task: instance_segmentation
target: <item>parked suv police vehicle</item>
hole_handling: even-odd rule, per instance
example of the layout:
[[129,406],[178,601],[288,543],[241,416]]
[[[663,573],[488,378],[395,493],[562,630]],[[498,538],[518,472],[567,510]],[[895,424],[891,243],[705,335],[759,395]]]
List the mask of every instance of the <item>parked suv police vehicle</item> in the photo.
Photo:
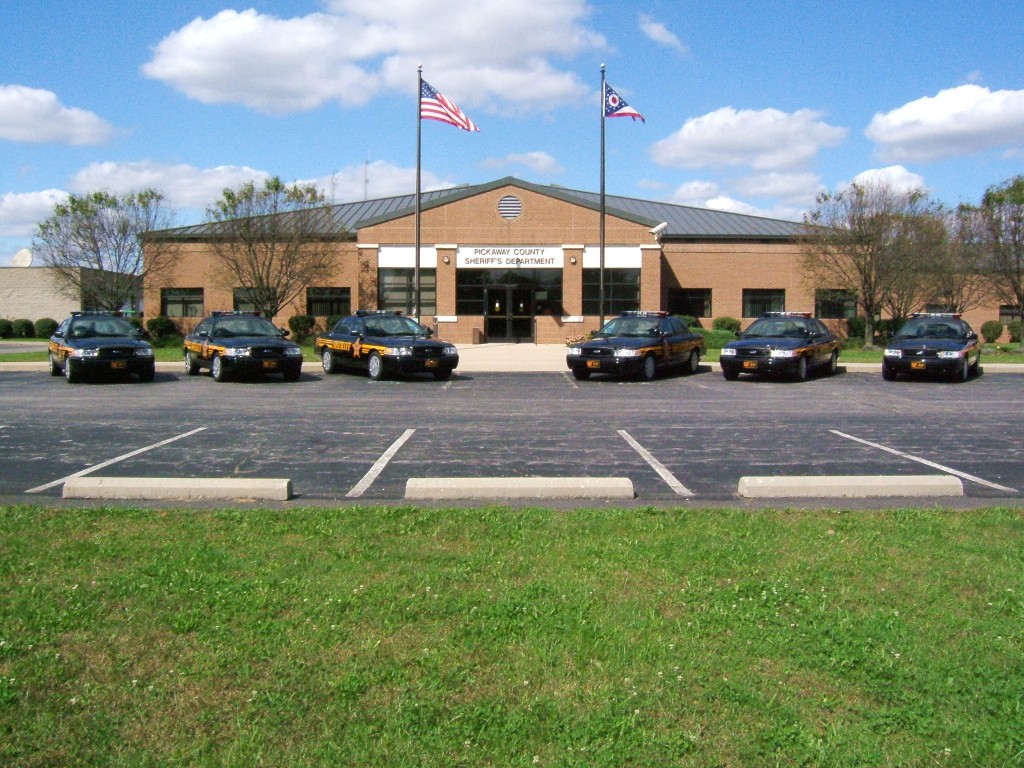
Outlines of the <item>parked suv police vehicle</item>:
[[192,333],[185,337],[183,350],[186,374],[195,376],[204,368],[209,368],[215,381],[223,382],[233,375],[247,375],[254,376],[280,373],[286,381],[297,381],[301,375],[302,351],[298,344],[285,338],[289,331],[277,327],[256,312],[214,312],[211,316],[202,320]]
[[152,346],[144,339],[149,335],[116,312],[72,312],[70,317],[64,320],[49,339],[49,371],[52,376],[64,375],[68,382],[76,382],[92,374],[116,374],[127,376],[134,373],[143,382],[152,382],[155,375],[155,360]]
[[448,379],[460,360],[457,349],[453,344],[431,338],[433,331],[396,311],[374,310],[357,310],[355,314],[338,321],[330,331],[316,337],[315,346],[325,372],[331,374],[343,369],[366,371],[371,379],[379,380],[390,374],[430,373],[438,380]]
[[899,330],[885,349],[882,370],[883,378],[890,381],[895,380],[899,374],[939,374],[948,376],[955,381],[966,381],[971,374],[977,374],[980,369],[981,346],[977,335],[967,323],[954,313],[915,313]]
[[726,343],[720,354],[720,364],[724,378],[735,381],[741,373],[765,376],[786,376],[802,382],[812,368],[825,368],[831,374],[836,373],[841,342],[823,323],[806,312],[769,312],[753,322],[737,339]]
[[695,373],[699,368],[700,359],[706,347],[703,336],[692,333],[682,320],[665,312],[635,311],[626,313],[609,321],[589,339],[571,344],[568,348],[566,362],[576,379],[585,380],[593,373],[608,373],[624,378],[639,377],[651,381],[660,369],[672,366],[683,366],[688,373]]

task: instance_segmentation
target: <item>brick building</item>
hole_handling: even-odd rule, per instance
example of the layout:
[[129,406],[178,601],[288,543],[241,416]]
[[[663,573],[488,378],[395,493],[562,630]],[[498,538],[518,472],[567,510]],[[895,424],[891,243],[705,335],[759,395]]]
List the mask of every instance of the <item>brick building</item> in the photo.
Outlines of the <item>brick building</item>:
[[[598,328],[601,316],[600,221],[599,194],[533,184],[509,177],[489,183],[424,193],[421,197],[419,290],[422,321],[443,338],[460,344],[501,341],[552,343]],[[855,314],[852,298],[841,291],[817,290],[803,282],[799,261],[804,228],[799,223],[609,195],[605,200],[604,317],[632,309],[657,310],[698,317],[707,328],[714,317],[729,316],[749,321],[768,310],[804,310],[835,321]],[[339,268],[323,285],[313,285],[276,319],[279,324],[294,314],[316,315],[320,328],[331,318],[359,309],[385,308],[412,312],[414,305],[416,234],[413,195],[333,205],[326,235],[337,243]],[[206,225],[149,233],[178,251],[172,269],[160,281],[145,284],[144,302],[150,316],[158,312],[178,321],[185,332],[212,310],[247,309],[245,290],[218,281]]]

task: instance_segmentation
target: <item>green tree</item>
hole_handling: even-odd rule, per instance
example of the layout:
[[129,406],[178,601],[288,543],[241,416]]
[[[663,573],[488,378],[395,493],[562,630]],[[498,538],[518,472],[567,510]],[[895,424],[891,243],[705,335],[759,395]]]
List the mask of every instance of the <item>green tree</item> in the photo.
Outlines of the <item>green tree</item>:
[[976,209],[980,219],[978,241],[983,253],[994,290],[1000,300],[1015,307],[1018,317],[1024,315],[1024,175],[1019,175],[1001,184],[989,187],[983,197],[980,208]]
[[211,247],[219,268],[220,276],[226,287],[246,289],[248,300],[269,319],[273,319],[281,309],[298,298],[305,289],[330,275],[336,263],[336,250],[331,233],[331,205],[314,185],[287,185],[275,176],[259,186],[250,181],[237,190],[225,189],[220,199],[207,209],[207,222]]
[[815,208],[804,217],[807,235],[802,264],[807,280],[816,288],[848,290],[856,294],[859,308],[865,318],[865,346],[873,344],[876,318],[886,309],[901,314],[919,299],[914,272],[919,269],[922,249],[934,242],[934,231],[923,220],[933,209],[924,190],[898,191],[883,183],[856,183],[845,189],[832,193],[824,192],[818,196]]
[[64,293],[87,306],[111,311],[132,305],[141,292],[143,280],[156,277],[168,267],[169,254],[166,248],[155,243],[144,251],[144,241],[147,231],[169,227],[173,217],[161,192],[148,189],[119,195],[102,190],[82,195],[71,194],[67,201],[56,205],[52,215],[38,225],[32,249],[41,256],[42,263],[53,270]]
[[955,210],[944,210],[942,214],[944,224],[945,238],[926,261],[924,273],[927,281],[930,301],[951,311],[963,313],[980,306],[991,297],[991,279],[987,266],[980,234],[983,230],[983,221],[977,210],[962,206]]

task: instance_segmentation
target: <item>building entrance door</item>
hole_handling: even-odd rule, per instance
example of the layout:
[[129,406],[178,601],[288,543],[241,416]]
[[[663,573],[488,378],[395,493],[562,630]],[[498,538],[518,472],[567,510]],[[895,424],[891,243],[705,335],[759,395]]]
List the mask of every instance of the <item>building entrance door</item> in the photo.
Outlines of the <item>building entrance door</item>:
[[528,342],[533,340],[534,297],[533,288],[514,285],[499,285],[487,287],[486,294],[485,333],[488,342]]

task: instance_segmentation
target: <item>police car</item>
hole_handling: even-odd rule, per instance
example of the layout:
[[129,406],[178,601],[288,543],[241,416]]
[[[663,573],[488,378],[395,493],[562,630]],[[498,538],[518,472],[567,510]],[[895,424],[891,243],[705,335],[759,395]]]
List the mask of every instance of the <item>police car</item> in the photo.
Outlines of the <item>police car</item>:
[[374,310],[357,310],[355,314],[338,321],[330,331],[316,337],[315,346],[325,372],[330,374],[343,370],[366,371],[371,379],[379,380],[390,374],[431,373],[436,380],[447,380],[459,363],[458,349],[453,345],[443,341],[430,339],[433,331],[396,311]]
[[720,353],[720,365],[725,380],[736,380],[741,373],[763,376],[782,376],[804,381],[812,369],[821,368],[832,374],[836,373],[841,342],[820,320],[812,317],[809,312],[769,312],[753,322],[737,339],[726,343]]
[[185,337],[183,350],[186,373],[191,376],[198,375],[202,369],[209,368],[215,381],[222,382],[234,375],[246,375],[281,374],[286,381],[297,381],[301,376],[302,350],[298,344],[285,338],[289,332],[275,326],[257,312],[215,312],[210,316],[203,319],[191,334]]
[[70,317],[64,320],[49,339],[49,371],[52,376],[64,375],[68,382],[76,382],[92,374],[136,375],[143,382],[152,382],[155,375],[155,359],[152,346],[145,340],[147,333],[135,326],[117,312],[72,312]]
[[953,381],[966,381],[972,374],[976,375],[980,369],[981,346],[977,335],[958,313],[915,313],[899,330],[885,349],[882,368],[883,379],[893,381],[899,375],[936,374],[950,377]]
[[588,340],[573,343],[568,348],[566,362],[576,379],[584,380],[594,373],[608,373],[623,378],[639,377],[648,381],[653,379],[659,370],[672,366],[680,366],[690,373],[696,373],[705,348],[704,336],[693,333],[682,320],[665,312],[637,311],[627,312],[609,321]]

